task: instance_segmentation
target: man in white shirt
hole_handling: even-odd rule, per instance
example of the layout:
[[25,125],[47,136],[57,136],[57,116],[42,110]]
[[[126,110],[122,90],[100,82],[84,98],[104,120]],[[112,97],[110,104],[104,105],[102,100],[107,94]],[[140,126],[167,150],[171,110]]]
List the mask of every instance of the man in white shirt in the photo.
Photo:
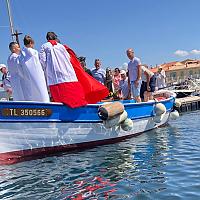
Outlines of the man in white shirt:
[[9,48],[11,52],[11,54],[8,58],[7,62],[8,70],[10,73],[10,81],[12,88],[13,96],[13,100],[16,101],[25,101],[24,96],[22,88],[23,80],[22,82],[23,76],[23,74],[21,66],[19,65],[19,61],[20,49],[19,44],[15,42],[11,42],[9,45]]
[[42,65],[45,72],[47,83],[50,89],[51,94],[54,101],[63,103],[67,105],[72,108],[80,107],[81,106],[85,106],[87,103],[83,89],[80,83],[79,83],[73,67],[70,61],[70,56],[64,46],[56,41],[58,36],[53,32],[48,32],[46,36],[47,42],[42,45],[39,55],[40,61]]
[[165,79],[166,79],[165,71],[163,70],[161,66],[158,67],[158,72],[156,76],[156,79],[157,83],[156,81],[158,89],[161,89],[166,87]]
[[23,71],[23,82],[22,86],[24,97],[26,101],[32,101],[47,102],[51,101],[49,99],[46,82],[43,69],[39,60],[39,58],[37,50],[33,49],[34,45],[34,41],[30,36],[26,35],[24,38],[24,43],[25,47],[23,49],[19,58],[19,61]]

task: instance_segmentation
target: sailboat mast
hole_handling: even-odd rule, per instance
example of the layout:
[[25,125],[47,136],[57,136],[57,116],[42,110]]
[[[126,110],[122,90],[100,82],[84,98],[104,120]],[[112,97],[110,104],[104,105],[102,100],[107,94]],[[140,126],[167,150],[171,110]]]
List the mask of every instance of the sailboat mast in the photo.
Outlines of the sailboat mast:
[[10,4],[10,0],[6,0],[8,13],[9,18],[10,28],[12,38],[13,42],[15,38],[14,37],[14,29],[12,17],[11,13]]
[[8,13],[9,18],[10,28],[12,40],[18,43],[19,45],[19,37],[17,37],[21,34],[23,33],[19,33],[16,29],[16,31],[14,31],[14,28],[12,16],[10,6],[10,0],[6,0]]

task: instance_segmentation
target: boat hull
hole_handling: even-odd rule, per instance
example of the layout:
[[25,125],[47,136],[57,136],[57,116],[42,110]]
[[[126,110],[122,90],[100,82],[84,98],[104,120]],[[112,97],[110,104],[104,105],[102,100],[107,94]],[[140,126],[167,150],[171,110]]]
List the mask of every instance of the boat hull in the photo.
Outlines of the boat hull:
[[108,144],[118,142],[131,137],[136,136],[146,131],[154,129],[166,123],[167,123],[170,113],[169,111],[163,115],[162,119],[159,123],[155,123],[155,117],[149,117],[138,119],[133,120],[133,129],[130,131],[123,131],[120,126],[118,126],[108,129],[106,129],[102,122],[84,123],[59,123],[55,122],[45,123],[22,123],[18,122],[12,123],[0,123],[0,164],[11,164],[22,161],[32,159],[39,156],[43,156],[60,152],[65,152],[82,149],[94,147],[94,146]]
[[[131,100],[121,102],[127,114],[128,119],[126,121],[118,122],[111,126],[106,125],[108,121],[104,122],[98,114],[99,108],[103,103],[95,104],[91,104],[84,107],[73,109],[66,106],[61,103],[22,102],[0,102],[0,164],[10,164],[29,159],[33,159],[38,156],[43,156],[59,152],[63,152],[93,147],[99,145],[107,144],[117,142],[137,135],[146,131],[154,129],[166,123],[172,110],[174,105],[175,97],[172,95],[162,91],[162,95],[168,95],[165,99],[158,101],[157,100],[149,102],[137,103]],[[156,113],[159,105],[157,106],[158,103],[166,109],[162,114]],[[113,119],[118,119],[117,114]]]

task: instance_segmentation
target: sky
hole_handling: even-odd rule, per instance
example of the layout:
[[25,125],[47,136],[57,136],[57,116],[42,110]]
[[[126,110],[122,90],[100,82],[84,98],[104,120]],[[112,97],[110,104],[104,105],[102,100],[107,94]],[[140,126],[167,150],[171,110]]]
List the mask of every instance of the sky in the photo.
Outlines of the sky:
[[[135,52],[135,56],[140,58],[142,63],[150,66],[175,61],[181,61],[187,59],[200,59],[200,0],[105,0],[59,0],[55,1],[51,0],[10,0],[10,4],[13,18],[14,28],[23,33],[20,37],[20,45],[23,46],[23,38],[26,34],[31,36],[35,41],[35,48],[39,51],[42,44],[46,42],[45,36],[48,31],[54,31],[58,36],[62,43],[68,45],[75,51],[78,56],[85,56],[88,68],[93,68],[95,58],[101,59],[103,68],[110,67],[112,68],[124,66],[128,61],[126,54],[127,48],[133,48]],[[0,0],[0,63],[6,63],[10,53],[8,47],[11,40],[8,15],[7,13],[6,0]]]

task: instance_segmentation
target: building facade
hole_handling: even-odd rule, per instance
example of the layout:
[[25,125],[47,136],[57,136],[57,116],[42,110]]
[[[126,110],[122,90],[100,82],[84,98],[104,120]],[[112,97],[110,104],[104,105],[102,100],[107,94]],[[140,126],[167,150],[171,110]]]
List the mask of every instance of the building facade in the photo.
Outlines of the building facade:
[[[180,62],[173,62],[167,63],[160,65],[163,69],[165,71],[166,77],[166,83],[169,85],[176,82],[176,83],[180,83],[183,82],[189,78],[200,78],[200,60],[192,60],[188,59]],[[158,70],[158,68],[153,68],[153,70],[152,71],[156,73]]]

